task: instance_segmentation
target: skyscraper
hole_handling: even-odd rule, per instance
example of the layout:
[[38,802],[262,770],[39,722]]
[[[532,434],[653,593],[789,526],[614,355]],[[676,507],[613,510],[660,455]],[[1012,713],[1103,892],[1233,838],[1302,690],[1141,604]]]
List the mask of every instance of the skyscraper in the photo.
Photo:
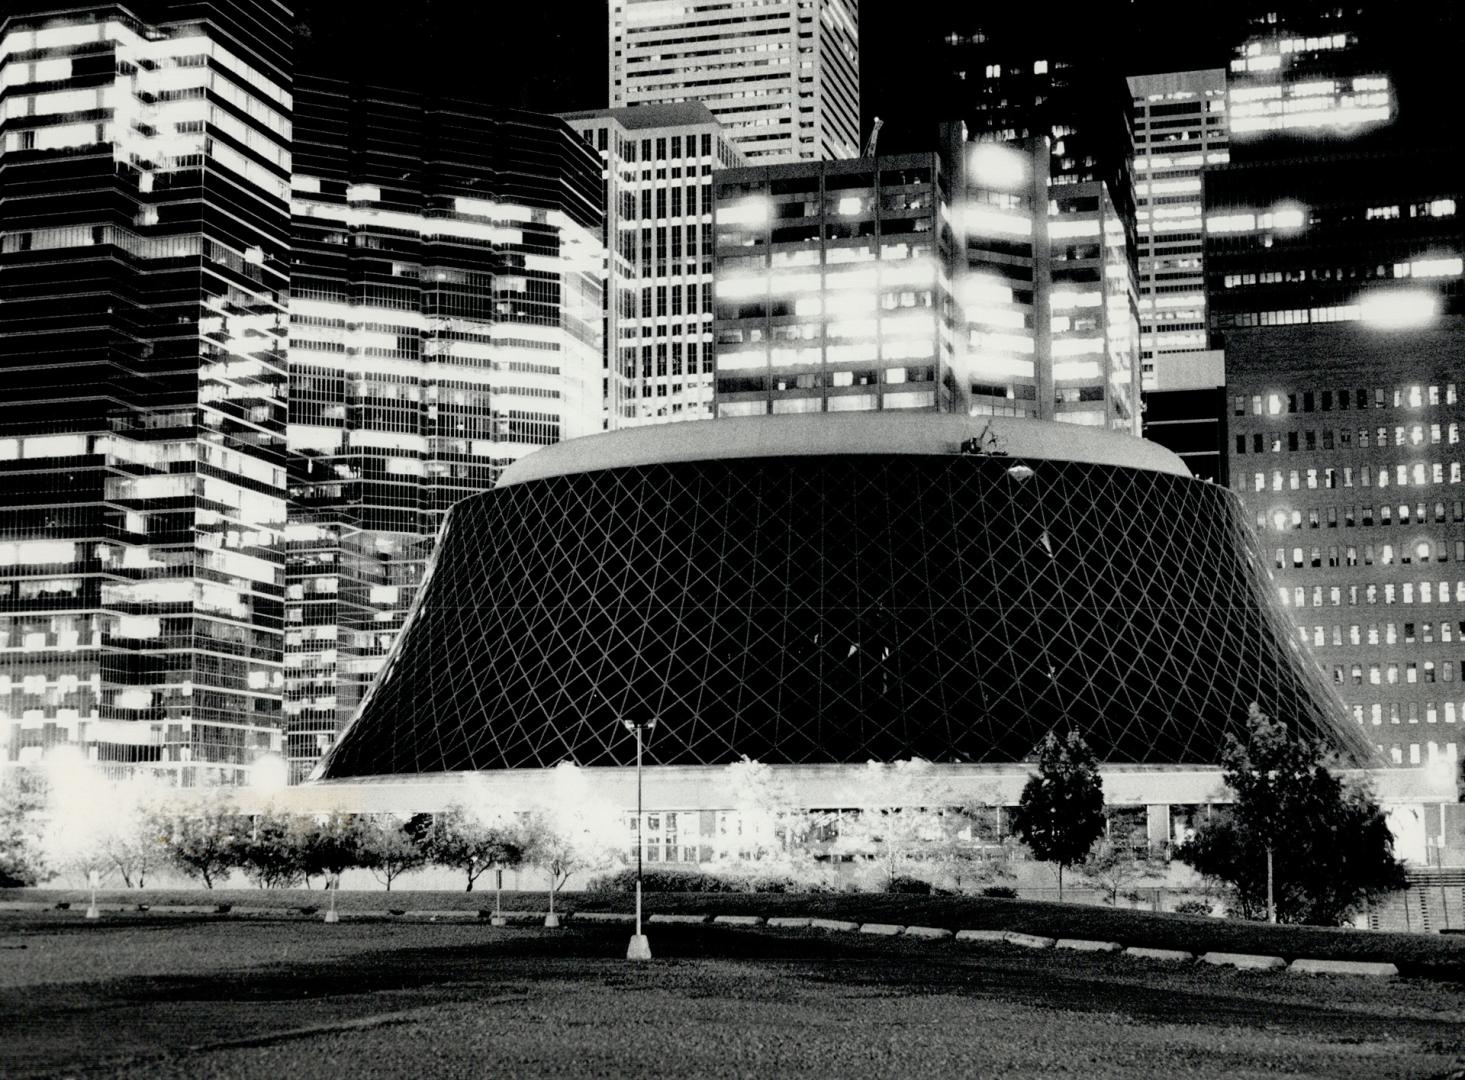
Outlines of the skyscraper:
[[56,744],[73,744],[119,770],[148,767],[188,784],[242,779],[259,753],[279,748],[283,671],[286,343],[292,109],[288,10],[274,0],[231,0],[211,5],[161,0],[146,20],[122,3],[75,7],[20,3],[0,24],[0,360],[7,388],[0,402],[0,684],[0,761],[30,762]]
[[601,155],[603,174],[606,275],[605,298],[606,397],[607,427],[711,418],[713,393],[712,213],[713,171],[743,164],[743,156],[727,139],[719,123],[700,101],[565,114],[564,119]]
[[308,77],[297,86],[290,318],[290,505],[286,647],[286,703],[292,776],[302,777],[348,718],[399,630],[444,514],[460,497],[492,488],[501,470],[531,449],[602,428],[602,271],[600,169],[595,155],[563,122],[549,116]]
[[1057,44],[1028,20],[1013,22],[1012,14],[968,16],[943,39],[939,73],[943,80],[940,98],[978,141],[1005,142],[1045,138],[1049,149],[1048,237],[1055,295],[1052,316],[1054,394],[1059,420],[1140,432],[1140,388],[1137,251],[1130,94],[1123,80],[1075,44]]
[[701,100],[723,125],[731,142],[754,164],[855,157],[860,147],[858,0],[696,0],[673,4],[658,0],[609,0],[609,103],[611,108]]
[[1461,44],[1459,17],[1421,10],[1402,37],[1390,5],[1362,4],[1339,8],[1307,5],[1256,19],[1229,67],[1231,163],[1207,172],[1204,195],[1207,302],[1212,343],[1226,348],[1230,478],[1249,509],[1264,549],[1272,553],[1274,579],[1299,629],[1368,736],[1400,765],[1459,758],[1462,695],[1453,693],[1460,659],[1455,650],[1465,617],[1465,522],[1460,509],[1458,356],[1465,310],[1465,237],[1459,207],[1465,196],[1450,135],[1439,123],[1440,62]]

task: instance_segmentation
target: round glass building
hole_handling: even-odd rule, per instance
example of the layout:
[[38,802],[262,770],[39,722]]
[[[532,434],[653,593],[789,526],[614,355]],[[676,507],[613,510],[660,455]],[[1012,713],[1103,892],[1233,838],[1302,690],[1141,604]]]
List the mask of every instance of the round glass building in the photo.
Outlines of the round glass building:
[[829,765],[920,758],[939,763],[1010,764],[1026,760],[1049,729],[1077,727],[1106,764],[1213,766],[1227,731],[1240,732],[1250,701],[1364,764],[1370,750],[1298,642],[1261,565],[1236,496],[1193,477],[1169,450],[1121,434],[1033,420],[882,413],[730,419],[615,432],[550,446],[512,465],[496,490],[458,502],[449,515],[406,627],[352,722],[315,772],[320,779],[549,767],[567,759],[584,766],[628,766],[635,757],[618,719],[659,719],[649,765],[722,765],[746,756],[771,765]]

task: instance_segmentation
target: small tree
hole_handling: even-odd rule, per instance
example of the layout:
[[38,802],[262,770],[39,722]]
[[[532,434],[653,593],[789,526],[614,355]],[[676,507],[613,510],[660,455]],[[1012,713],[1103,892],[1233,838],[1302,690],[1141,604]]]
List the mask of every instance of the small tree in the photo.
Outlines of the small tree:
[[43,839],[45,827],[45,813],[48,802],[48,787],[45,777],[37,771],[21,768],[0,768],[0,888],[31,886],[48,876],[44,854]]
[[260,888],[287,888],[298,884],[305,877],[304,854],[298,825],[294,819],[271,810],[250,818],[248,831],[239,843],[239,865]]
[[330,881],[336,881],[345,870],[362,865],[367,838],[363,822],[357,816],[336,812],[321,820],[307,819],[296,824],[295,841],[300,850],[301,871],[307,881],[311,876],[326,875]]
[[1057,864],[1059,897],[1062,901],[1064,869],[1083,860],[1104,830],[1103,791],[1095,757],[1077,730],[1070,730],[1062,741],[1051,731],[1039,747],[1038,774],[1030,778],[1011,817],[1014,830],[1038,859]]
[[[1246,741],[1228,735],[1223,757],[1225,781],[1237,795],[1229,818],[1207,824],[1177,852],[1179,858],[1203,875],[1231,885],[1238,911],[1246,918],[1264,917],[1271,921],[1339,924],[1368,900],[1405,886],[1404,868],[1393,855],[1392,835],[1381,810],[1365,787],[1344,785],[1326,766],[1326,753],[1319,744],[1291,733],[1286,724],[1272,721],[1255,703],[1249,708]],[[1286,853],[1285,861],[1275,859],[1278,851]]]
[[522,839],[513,827],[503,822],[487,822],[455,804],[435,816],[425,838],[425,848],[428,861],[434,864],[463,871],[466,876],[466,892],[472,892],[475,883],[484,871],[491,869],[508,869],[516,867],[523,861]]
[[407,828],[407,824],[388,814],[377,814],[366,818],[363,828],[363,842],[361,852],[361,864],[370,870],[390,893],[394,880],[403,873],[424,865],[426,858],[422,845]]
[[164,840],[169,860],[185,876],[202,880],[206,888],[212,890],[215,880],[223,877],[240,865],[242,843],[248,837],[250,822],[248,817],[240,814],[226,796],[216,793],[207,797],[193,813],[170,818],[163,814],[154,820],[153,827]]
[[1131,885],[1146,878],[1152,878],[1164,873],[1164,862],[1136,854],[1134,849],[1104,841],[1087,856],[1080,869],[1082,877],[1103,892],[1109,906],[1116,906],[1119,895]]

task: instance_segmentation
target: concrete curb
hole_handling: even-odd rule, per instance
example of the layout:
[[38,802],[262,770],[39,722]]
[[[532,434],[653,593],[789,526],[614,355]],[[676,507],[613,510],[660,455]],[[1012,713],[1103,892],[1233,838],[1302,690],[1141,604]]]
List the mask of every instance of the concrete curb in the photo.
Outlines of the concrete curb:
[[434,910],[430,909],[412,910],[405,911],[405,917],[414,918],[423,918],[431,920],[454,920],[475,921],[479,918],[477,910],[471,912],[447,909],[443,910]]
[[617,924],[634,924],[635,918],[634,913],[575,912],[572,917],[572,921]]
[[791,929],[801,929],[810,927],[811,919],[807,917],[769,917],[766,926],[771,927]]
[[859,933],[883,936],[898,936],[904,931],[904,927],[896,924],[866,923],[860,926]]
[[1349,975],[1373,977],[1393,977],[1398,975],[1398,968],[1392,963],[1318,959],[1296,959],[1287,967],[1290,972],[1302,974]]
[[910,926],[905,928],[904,936],[908,937],[932,940],[944,940],[954,937],[952,930],[941,928],[918,926]]
[[1287,967],[1287,963],[1282,957],[1251,954],[1244,954],[1220,952],[1207,952],[1201,956],[1201,962],[1218,966],[1228,966],[1244,970],[1279,970]]
[[1009,931],[1004,934],[1004,939],[1009,943],[1027,948],[1040,949],[1049,949],[1055,946],[1055,938],[1013,932]]
[[1138,947],[1129,947],[1124,950],[1124,955],[1136,958],[1177,962],[1189,962],[1195,959],[1194,954],[1185,951]]
[[819,918],[811,918],[808,925],[812,928],[836,931],[856,931],[861,927],[859,923],[847,921]]
[[709,920],[709,916],[702,914],[651,914],[646,922],[653,924],[706,924]]
[[1116,942],[1081,939],[1056,939],[1055,948],[1075,951],[1090,952],[1117,953],[1123,950],[1123,946]]
[[763,926],[765,917],[752,915],[718,915],[713,918],[713,923],[722,925],[745,926]]
[[955,940],[961,942],[974,942],[1008,944],[1006,931],[990,930],[964,929],[956,932]]

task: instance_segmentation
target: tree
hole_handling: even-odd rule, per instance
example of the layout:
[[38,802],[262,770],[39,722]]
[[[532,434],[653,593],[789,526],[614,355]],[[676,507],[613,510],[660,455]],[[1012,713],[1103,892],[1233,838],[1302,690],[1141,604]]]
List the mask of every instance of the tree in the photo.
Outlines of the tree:
[[1132,848],[1104,841],[1087,856],[1080,869],[1083,878],[1103,892],[1109,905],[1114,907],[1121,892],[1137,881],[1158,876],[1164,873],[1164,862],[1139,854]]
[[421,844],[409,831],[406,823],[389,814],[379,814],[366,817],[363,827],[363,841],[361,851],[361,864],[370,870],[389,893],[395,879],[403,873],[421,866],[426,862],[426,855]]
[[45,777],[36,771],[20,768],[0,769],[0,888],[32,886],[49,875],[45,863],[43,843],[48,787]]
[[239,813],[227,796],[216,793],[206,797],[191,814],[172,817],[160,813],[152,824],[165,844],[169,860],[184,875],[202,880],[206,888],[211,890],[216,879],[223,877],[241,864],[241,845],[249,834],[250,818]]
[[1083,860],[1104,830],[1103,791],[1094,755],[1078,732],[1072,729],[1061,741],[1054,732],[1048,732],[1039,748],[1037,775],[1031,776],[1012,815],[1013,829],[1038,859],[1057,864],[1059,897],[1062,901],[1064,869]]
[[295,841],[299,848],[301,870],[307,882],[311,876],[324,875],[333,880],[346,870],[361,865],[364,858],[367,838],[363,821],[358,817],[337,811],[321,820],[308,819],[296,824]]
[[1323,746],[1291,732],[1286,724],[1273,721],[1254,703],[1248,711],[1246,741],[1229,734],[1223,756],[1225,782],[1236,794],[1230,817],[1209,823],[1179,849],[1178,857],[1204,876],[1227,883],[1232,888],[1236,910],[1245,917],[1273,921],[1337,925],[1370,900],[1406,886],[1403,867],[1393,854],[1392,835],[1382,812],[1365,787],[1345,784],[1329,770]]
[[287,888],[298,884],[305,875],[304,854],[297,821],[268,809],[252,817],[239,845],[239,865],[260,888]]
[[516,829],[506,822],[486,822],[479,816],[455,804],[435,816],[425,838],[425,847],[428,861],[434,864],[463,871],[466,876],[466,892],[472,892],[476,881],[484,871],[491,869],[508,869],[516,867],[523,861],[523,842]]

